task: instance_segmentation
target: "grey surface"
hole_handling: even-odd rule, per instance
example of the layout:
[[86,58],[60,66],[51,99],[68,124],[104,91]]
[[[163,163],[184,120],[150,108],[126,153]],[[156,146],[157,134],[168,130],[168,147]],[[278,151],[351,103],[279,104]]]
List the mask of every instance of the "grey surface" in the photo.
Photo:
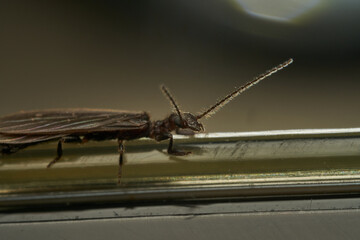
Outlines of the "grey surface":
[[118,218],[129,219],[152,217],[198,216],[221,214],[250,213],[299,212],[307,212],[334,210],[351,210],[358,211],[360,208],[360,198],[344,198],[322,199],[310,199],[289,199],[285,200],[277,199],[270,200],[252,199],[237,201],[207,201],[186,201],[170,203],[165,202],[162,204],[153,205],[149,204],[128,205],[122,204],[117,204],[117,207],[110,207],[106,205],[96,208],[94,206],[79,210],[70,206],[61,210],[54,208],[41,208],[31,212],[29,209],[25,212],[8,212],[0,213],[0,226],[8,224],[21,223],[48,222],[88,220],[90,219],[95,220]]
[[201,216],[155,217],[149,217],[129,219],[114,219],[92,220],[57,222],[13,224],[0,225],[0,237],[7,240],[18,239],[97,239],[188,239],[300,239],[358,239],[360,234],[359,224],[360,224],[360,211],[322,211],[320,212],[294,212],[272,213],[244,214],[215,215]]

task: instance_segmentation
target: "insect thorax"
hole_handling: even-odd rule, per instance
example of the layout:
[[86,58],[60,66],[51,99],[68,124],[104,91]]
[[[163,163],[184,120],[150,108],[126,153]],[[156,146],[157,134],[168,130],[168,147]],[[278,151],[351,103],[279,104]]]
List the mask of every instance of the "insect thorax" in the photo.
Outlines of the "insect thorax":
[[152,122],[151,126],[150,131],[149,137],[156,140],[157,141],[161,141],[167,139],[171,137],[171,132],[175,130],[177,128],[175,124],[170,120],[170,117],[167,118],[163,120],[159,120]]

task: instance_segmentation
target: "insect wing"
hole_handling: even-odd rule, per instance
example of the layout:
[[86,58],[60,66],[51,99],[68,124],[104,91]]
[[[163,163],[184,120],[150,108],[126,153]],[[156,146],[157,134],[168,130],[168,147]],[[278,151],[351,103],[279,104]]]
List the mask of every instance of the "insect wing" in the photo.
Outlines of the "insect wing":
[[132,129],[141,129],[146,127],[149,122],[149,115],[144,112],[131,112],[111,110],[74,109],[66,109],[62,110],[46,110],[40,111],[22,112],[0,118],[0,135],[50,135],[54,136],[59,135],[63,135],[75,133],[102,132]]
[[43,142],[53,140],[57,140],[67,135],[6,135],[0,134],[0,145],[3,144],[7,145],[18,144],[31,144]]

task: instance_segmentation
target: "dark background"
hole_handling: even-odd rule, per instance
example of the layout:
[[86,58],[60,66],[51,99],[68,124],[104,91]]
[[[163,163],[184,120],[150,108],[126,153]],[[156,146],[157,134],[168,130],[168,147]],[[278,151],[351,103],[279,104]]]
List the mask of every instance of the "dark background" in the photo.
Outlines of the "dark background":
[[[359,101],[359,80],[360,4],[356,1],[308,1],[315,4],[303,11],[289,7],[297,12],[281,19],[265,18],[251,14],[234,1],[169,1],[165,0],[143,1],[1,1],[0,14],[0,115],[22,110],[77,107],[106,108],[129,110],[146,110],[156,119],[164,118],[172,109],[158,88],[162,82],[169,87],[184,111],[197,112],[214,103],[219,98],[268,69],[291,57],[295,59],[292,65],[249,90],[208,120],[202,120],[208,131],[241,131],[304,128],[331,128],[356,127],[360,126]],[[279,8],[274,2],[273,8]]]

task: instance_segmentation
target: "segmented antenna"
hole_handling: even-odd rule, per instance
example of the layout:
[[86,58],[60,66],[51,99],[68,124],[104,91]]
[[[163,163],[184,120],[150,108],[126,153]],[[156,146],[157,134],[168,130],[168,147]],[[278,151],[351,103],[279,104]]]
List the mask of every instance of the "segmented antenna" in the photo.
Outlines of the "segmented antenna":
[[167,88],[163,85],[160,85],[161,89],[164,94],[170,101],[178,114],[180,118],[181,122],[183,121],[180,110],[179,109],[174,99]]
[[238,88],[237,89],[220,100],[214,105],[209,108],[197,116],[197,120],[205,116],[207,118],[214,114],[220,109],[239,95],[261,81],[262,80],[266,78],[280,70],[286,67],[294,61],[291,57],[290,59],[289,59],[283,63],[275,67],[260,75],[253,80]]

